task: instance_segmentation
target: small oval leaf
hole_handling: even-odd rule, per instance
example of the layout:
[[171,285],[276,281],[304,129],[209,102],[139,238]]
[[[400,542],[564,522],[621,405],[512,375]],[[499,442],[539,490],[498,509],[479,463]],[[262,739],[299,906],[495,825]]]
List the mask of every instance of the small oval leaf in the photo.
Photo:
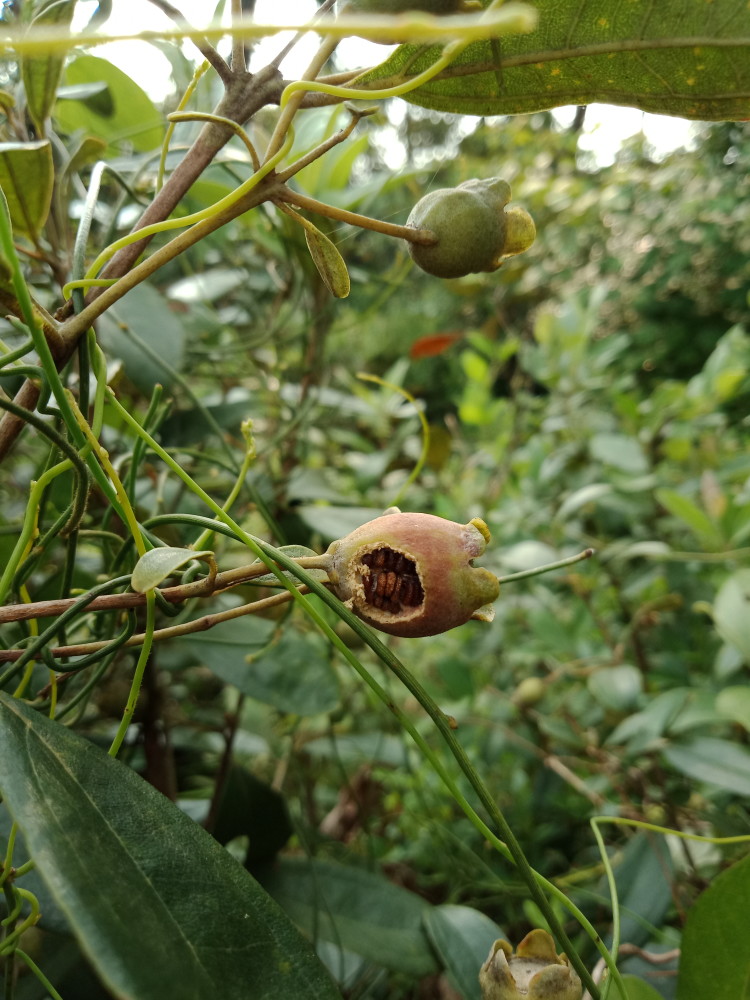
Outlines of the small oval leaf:
[[346,265],[340,253],[331,240],[327,237],[311,222],[300,215],[284,203],[282,210],[304,228],[307,245],[314,263],[322,280],[331,293],[338,298],[344,298],[348,296],[350,291],[350,279]]
[[189,562],[198,559],[208,560],[213,558],[213,552],[209,550],[197,551],[188,548],[172,547],[167,546],[153,549],[145,553],[138,561],[134,569],[131,579],[131,588],[138,593],[144,593],[157,587],[172,573]]
[[5,194],[14,230],[34,239],[38,236],[48,216],[52,196],[54,173],[51,145],[47,139],[33,142],[23,143],[10,142],[0,144],[0,186]]

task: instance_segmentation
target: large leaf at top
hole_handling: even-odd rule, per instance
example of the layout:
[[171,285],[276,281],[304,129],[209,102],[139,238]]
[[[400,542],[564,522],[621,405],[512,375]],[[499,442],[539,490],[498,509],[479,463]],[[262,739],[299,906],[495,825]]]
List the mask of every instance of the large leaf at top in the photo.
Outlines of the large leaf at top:
[[698,899],[689,911],[683,934],[677,996],[681,1000],[750,1000],[750,908],[747,903],[750,896],[750,855],[720,874]]
[[71,924],[86,954],[112,993],[119,998],[150,1000],[178,997],[182,1000],[273,1000],[281,996],[310,1000],[335,1000],[339,995],[305,940],[255,881],[200,827],[129,769],[69,730],[0,693],[0,788],[6,805],[23,832],[37,869]]
[[146,152],[155,149],[162,143],[164,128],[161,114],[142,88],[124,72],[106,60],[95,56],[83,55],[70,62],[65,71],[65,83],[69,85],[104,84],[106,89],[95,95],[79,100],[58,100],[55,113],[59,123],[64,130],[71,133],[80,130],[106,140],[110,143],[130,142],[136,150]]
[[[750,18],[745,0],[713,0],[709,2],[625,2],[604,5],[600,0],[557,0],[538,4],[539,22],[533,33],[471,43],[444,73],[406,96],[410,102],[435,110],[480,115],[527,113],[559,106],[599,101],[698,120],[746,119],[750,97]],[[394,85],[428,68],[440,54],[440,46],[422,47],[410,44],[401,46],[382,64],[358,78],[354,85],[374,89]]]

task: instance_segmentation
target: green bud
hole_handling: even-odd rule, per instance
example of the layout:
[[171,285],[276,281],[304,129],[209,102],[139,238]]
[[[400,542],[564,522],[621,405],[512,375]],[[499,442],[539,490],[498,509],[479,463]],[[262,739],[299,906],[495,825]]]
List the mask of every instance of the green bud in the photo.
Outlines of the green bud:
[[428,246],[409,242],[409,251],[416,264],[429,274],[444,278],[457,278],[472,273],[495,271],[508,256],[520,253],[532,246],[536,234],[534,222],[524,208],[505,209],[512,196],[510,186],[499,177],[485,180],[470,180],[454,188],[439,189],[424,196],[414,207],[407,221],[408,226],[433,232],[437,242]]

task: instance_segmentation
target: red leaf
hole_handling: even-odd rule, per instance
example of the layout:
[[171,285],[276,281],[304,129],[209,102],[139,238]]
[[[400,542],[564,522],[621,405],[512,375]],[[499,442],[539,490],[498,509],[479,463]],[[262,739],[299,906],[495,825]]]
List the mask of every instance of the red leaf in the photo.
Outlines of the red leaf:
[[458,333],[444,333],[424,336],[418,339],[411,345],[409,353],[412,359],[419,359],[436,356],[445,352],[453,343],[462,338],[462,334]]

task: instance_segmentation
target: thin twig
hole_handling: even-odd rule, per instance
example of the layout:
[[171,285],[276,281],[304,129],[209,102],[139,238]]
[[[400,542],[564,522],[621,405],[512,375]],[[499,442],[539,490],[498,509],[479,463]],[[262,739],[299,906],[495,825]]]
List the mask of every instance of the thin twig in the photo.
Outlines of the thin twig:
[[[209,577],[186,584],[159,589],[161,594],[168,602],[176,604],[194,598],[218,595],[268,573],[267,565],[256,562],[217,574],[213,578]],[[0,608],[0,624],[18,621],[59,616],[81,599],[80,597],[10,605]],[[145,606],[146,594],[127,592],[119,594],[106,594],[95,598],[86,605],[86,612],[129,609]],[[304,569],[326,569],[326,555],[303,557],[295,561]]]
[[[291,39],[270,62],[269,64],[278,68],[297,43],[302,39],[307,31],[298,30]],[[313,18],[313,23],[322,15],[330,10],[334,6],[335,0],[324,0],[316,12]]]
[[[247,72],[247,62],[245,45],[245,41],[241,34],[235,34],[232,38],[231,70],[234,74]],[[236,27],[241,23],[243,19],[242,0],[231,0],[231,17],[232,25]]]
[[431,246],[437,243],[437,236],[430,230],[419,229],[387,222],[356,213],[321,202],[284,187],[275,201],[291,202],[301,208],[347,224],[376,231],[382,234],[402,239],[424,246]]
[[[201,36],[193,36],[192,40],[204,57],[215,70],[226,86],[233,80],[233,73],[228,64],[207,39]],[[148,0],[165,14],[180,28],[187,27],[187,22],[181,12],[166,0]]]
[[[230,609],[226,611],[203,616],[194,620],[152,631],[150,638],[152,642],[167,639],[180,637],[209,630],[227,621],[266,610],[288,602],[292,596],[288,590],[266,598]],[[100,641],[55,647],[49,650],[50,654],[57,658],[88,655],[99,651],[110,645],[111,640]],[[14,662],[26,651],[18,649],[11,650],[0,650],[0,662]],[[139,633],[131,636],[123,643],[123,648],[143,645],[148,633]],[[298,591],[303,594],[309,593],[308,588],[302,587]]]

